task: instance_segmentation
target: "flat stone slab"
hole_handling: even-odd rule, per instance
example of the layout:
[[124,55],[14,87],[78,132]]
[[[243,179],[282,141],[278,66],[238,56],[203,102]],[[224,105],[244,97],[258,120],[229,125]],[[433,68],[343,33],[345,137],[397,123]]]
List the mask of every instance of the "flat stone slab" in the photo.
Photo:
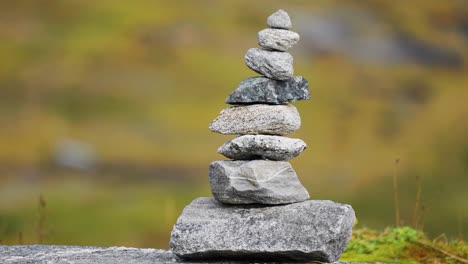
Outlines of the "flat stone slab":
[[223,109],[215,120],[209,125],[209,129],[214,132],[225,134],[243,135],[250,134],[283,135],[289,134],[299,129],[301,124],[300,116],[296,108],[291,105],[277,105],[255,104],[257,105],[235,106]]
[[292,77],[294,72],[293,67],[293,58],[291,54],[287,52],[274,51],[256,48],[252,48],[247,51],[245,58],[245,62],[248,67],[254,71],[269,78],[277,80],[284,80],[288,79]]
[[283,161],[276,161],[255,160],[251,161],[216,161],[210,164],[209,175],[212,194],[218,201],[229,204],[250,204],[254,203],[275,205],[280,204],[287,204],[305,201],[310,198],[309,194],[305,188],[303,187],[290,163]]
[[257,35],[258,43],[262,48],[280,51],[286,51],[296,45],[300,39],[300,37],[298,33],[292,31],[281,29],[273,29],[270,28],[259,31]]
[[235,160],[256,160],[260,159],[278,161],[287,161],[299,155],[307,147],[304,141],[294,138],[289,138],[280,136],[262,135],[245,135],[234,138],[233,140],[228,141],[218,148],[217,152],[228,158]]
[[[29,245],[25,246],[0,246],[0,263],[5,264],[99,264],[167,264],[176,263],[199,264],[216,263],[220,264],[237,263],[252,263],[246,262],[223,260],[198,262],[185,261],[179,258],[170,251],[159,249],[129,248],[125,247],[98,247],[39,245]],[[349,264],[351,263],[337,262],[333,264]]]
[[285,81],[274,80],[264,77],[253,77],[243,80],[239,85],[229,96],[226,100],[226,103],[231,104],[253,104],[257,103],[272,104],[283,104],[296,101],[310,99],[310,93],[307,79],[300,76],[295,76]]
[[57,246],[35,245],[30,245],[26,246],[0,246],[0,263],[5,264],[35,264],[39,263],[50,264],[67,264],[71,263],[76,264],[93,264],[97,263],[104,264],[137,264],[170,263],[181,263],[180,259],[171,252],[166,250],[158,249],[149,249],[118,247],[96,247],[74,246]]
[[310,261],[333,262],[337,260],[344,250],[350,238],[355,218],[354,212],[351,206],[328,201],[317,201],[311,200],[303,202],[279,206],[237,205],[225,205],[212,198],[198,198],[185,208],[174,227],[171,236],[170,245],[171,249],[176,255],[188,259],[206,259],[215,258],[244,259],[268,261]]

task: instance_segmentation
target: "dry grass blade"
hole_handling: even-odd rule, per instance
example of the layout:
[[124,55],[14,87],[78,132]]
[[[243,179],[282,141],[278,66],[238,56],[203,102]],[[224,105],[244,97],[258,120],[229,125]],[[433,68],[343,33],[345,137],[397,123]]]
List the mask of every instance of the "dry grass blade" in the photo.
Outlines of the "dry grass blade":
[[43,196],[41,194],[39,197],[39,205],[38,211],[39,209],[39,215],[37,231],[38,243],[40,244],[44,242],[46,234],[46,202]]
[[429,243],[422,241],[418,241],[414,243],[416,243],[422,246],[439,252],[449,257],[461,262],[462,263],[468,263],[468,259],[463,258],[445,250],[437,247]]
[[422,224],[419,223],[422,221],[421,213],[422,215],[421,202],[421,178],[418,176],[416,176],[417,191],[415,205],[413,212],[413,215],[412,224],[415,229],[421,230]]
[[400,159],[398,157],[395,161],[393,173],[393,188],[394,194],[395,212],[395,221],[396,227],[399,227],[400,225],[400,216],[399,205],[398,188],[397,169]]

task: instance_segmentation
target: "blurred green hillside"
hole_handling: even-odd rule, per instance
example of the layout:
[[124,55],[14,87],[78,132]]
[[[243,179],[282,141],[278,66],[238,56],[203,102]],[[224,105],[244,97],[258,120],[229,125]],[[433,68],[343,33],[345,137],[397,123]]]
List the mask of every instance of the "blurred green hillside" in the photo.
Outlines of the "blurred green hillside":
[[[468,68],[468,1],[416,0],[397,5],[394,1],[325,0],[311,1],[165,1],[18,0],[0,2],[0,243],[37,243],[40,232],[45,232],[43,243],[68,244],[150,246],[165,247],[172,225],[184,206],[196,197],[210,195],[206,170],[211,161],[224,158],[215,152],[221,144],[232,137],[211,133],[207,127],[225,105],[224,100],[240,81],[255,74],[244,65],[243,57],[248,48],[256,47],[256,33],[266,27],[265,18],[280,7],[289,12],[293,21],[293,29],[301,35],[301,42],[291,50],[295,61],[295,74],[308,78],[312,96],[312,100],[295,103],[302,117],[302,128],[291,136],[303,139],[308,145],[307,151],[291,162],[313,199],[330,199],[353,204],[361,225],[378,229],[394,223],[392,178],[394,172],[398,176],[402,219],[405,224],[413,224],[435,236],[444,233],[451,237],[467,238],[468,232]],[[47,202],[45,227],[39,227],[37,199],[41,193]],[[418,187],[422,191],[418,202]]]

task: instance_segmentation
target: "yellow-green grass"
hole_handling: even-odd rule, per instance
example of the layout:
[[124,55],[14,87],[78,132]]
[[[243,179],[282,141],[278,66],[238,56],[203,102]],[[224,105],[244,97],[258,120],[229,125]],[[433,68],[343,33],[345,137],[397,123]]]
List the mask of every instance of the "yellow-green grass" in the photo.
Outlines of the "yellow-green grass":
[[[106,183],[94,184],[87,179],[69,181],[65,183],[50,183],[38,184],[33,187],[28,185],[6,186],[0,194],[0,237],[1,243],[10,244],[26,243],[65,244],[109,246],[113,245],[167,248],[170,231],[178,216],[186,204],[201,194],[208,195],[207,190],[200,186],[195,185],[183,187],[172,184],[160,184],[150,181],[138,184]],[[39,199],[42,195],[46,206],[40,210]],[[40,227],[39,218],[44,218],[44,224]],[[43,234],[41,239],[39,233]]]
[[[111,182],[104,184],[83,179],[60,183],[51,182],[4,186],[5,178],[17,178],[25,170],[42,170],[42,164],[54,164],[54,148],[62,139],[72,138],[93,146],[99,163],[125,163],[135,166],[192,167],[206,168],[210,161],[220,159],[215,149],[230,137],[212,134],[206,129],[209,123],[225,105],[223,101],[241,80],[254,75],[242,62],[245,50],[256,45],[255,33],[264,27],[265,17],[280,7],[293,14],[331,12],[347,9],[369,12],[391,32],[408,34],[416,39],[457,52],[467,61],[466,38],[454,33],[465,24],[466,9],[461,1],[415,0],[399,6],[392,1],[247,1],[120,1],[28,1],[20,0],[0,2],[0,15],[9,22],[0,24],[0,168],[11,167],[14,173],[0,174],[0,240],[14,244],[21,238],[26,243],[37,243],[38,197],[42,193],[46,202],[46,243],[120,244],[165,247],[171,224],[161,224],[161,215],[175,216],[194,196],[209,195],[205,175],[191,176],[191,182],[200,182],[200,187],[155,182],[119,184]],[[312,101],[295,103],[301,113],[302,129],[290,136],[302,138],[310,147],[291,163],[314,198],[337,199],[355,206],[359,218],[372,227],[380,227],[393,222],[391,172],[394,159],[400,158],[400,194],[402,215],[410,223],[417,187],[410,185],[416,176],[423,179],[422,197],[427,223],[425,228],[433,236],[444,231],[451,236],[466,235],[466,215],[468,156],[467,124],[468,76],[466,66],[457,69],[408,63],[394,65],[361,63],[340,54],[317,55],[301,52],[302,41],[292,52],[295,59],[295,73],[306,77],[310,82]],[[147,231],[134,232],[135,222]],[[145,234],[152,239],[141,239]]]

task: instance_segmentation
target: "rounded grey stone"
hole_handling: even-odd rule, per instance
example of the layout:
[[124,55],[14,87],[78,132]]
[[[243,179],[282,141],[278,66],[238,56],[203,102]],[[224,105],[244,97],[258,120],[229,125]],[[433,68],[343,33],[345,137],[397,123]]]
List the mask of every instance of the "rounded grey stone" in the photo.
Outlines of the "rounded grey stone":
[[261,47],[268,49],[282,51],[286,51],[296,45],[300,38],[299,34],[295,32],[287,30],[281,29],[265,29],[257,33],[258,43]]
[[212,194],[218,201],[229,204],[250,204],[254,203],[275,205],[280,204],[287,204],[305,201],[310,198],[309,194],[300,182],[295,172],[290,164],[284,161],[276,161],[255,160],[251,161],[216,161],[210,164],[209,175]]
[[286,80],[292,77],[294,72],[293,67],[293,59],[292,55],[287,52],[274,51],[256,48],[252,48],[247,51],[245,58],[245,62],[248,67],[254,71],[267,77],[272,79],[279,80]]
[[243,80],[239,85],[229,96],[226,100],[226,103],[233,104],[251,104],[255,103],[278,104],[283,104],[296,101],[310,99],[310,93],[307,79],[300,76],[295,76],[285,81],[274,80],[264,77],[253,77]]
[[274,13],[267,18],[267,26],[271,28],[290,29],[291,29],[292,25],[291,20],[288,14],[288,13],[281,9],[280,9]]
[[226,205],[217,201],[213,198],[198,198],[185,208],[176,223],[171,234],[170,247],[173,253],[183,258],[190,259],[208,259],[213,258],[236,259],[259,259],[267,261],[309,261],[334,262],[339,258],[349,241],[355,219],[355,215],[351,206],[330,201],[323,201],[311,200],[299,203],[277,206],[251,205]]
[[253,160],[260,159],[278,161],[287,161],[299,155],[306,147],[305,142],[299,139],[283,137],[281,136],[259,135],[244,135],[228,141],[218,148],[218,153],[223,155],[228,158],[236,160]]
[[212,131],[223,134],[232,134],[237,135],[256,134],[279,135],[287,135],[299,129],[301,124],[300,116],[296,108],[291,105],[277,105],[255,104],[257,105],[235,106],[226,108],[222,110],[216,119],[212,121],[208,128]]

